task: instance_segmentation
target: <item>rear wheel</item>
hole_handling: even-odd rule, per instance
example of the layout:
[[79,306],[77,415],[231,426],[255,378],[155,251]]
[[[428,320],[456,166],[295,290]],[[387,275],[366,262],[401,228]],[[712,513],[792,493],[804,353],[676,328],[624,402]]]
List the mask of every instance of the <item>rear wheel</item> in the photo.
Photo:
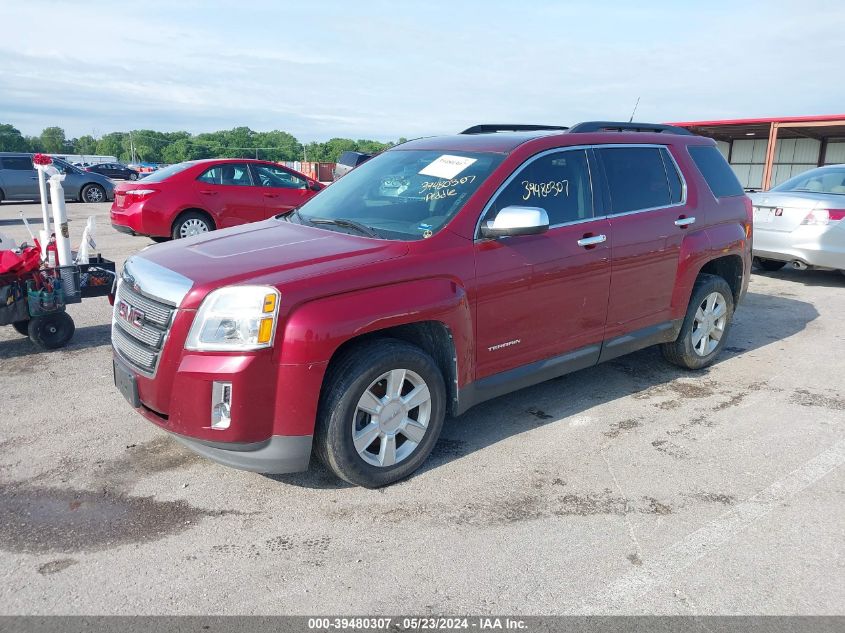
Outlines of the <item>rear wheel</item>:
[[80,198],[87,203],[95,203],[104,202],[106,199],[105,189],[101,186],[96,184],[89,184],[82,188]]
[[215,228],[213,223],[209,217],[199,212],[190,211],[183,214],[178,218],[173,227],[172,236],[173,239],[178,239],[213,231]]
[[134,181],[138,179],[138,174],[134,173],[131,173],[129,176],[129,180]]
[[28,334],[33,343],[45,349],[55,349],[65,346],[71,339],[75,331],[75,326],[73,320],[66,312],[60,311],[48,315],[33,317],[28,324]]
[[783,261],[769,259],[759,258],[755,258],[754,261],[755,265],[764,270],[767,271],[773,272],[781,269],[785,266],[787,262]]
[[383,339],[354,347],[335,360],[328,374],[321,399],[315,436],[315,446],[318,457],[339,477],[351,483],[371,488],[383,486],[405,478],[419,468],[429,455],[441,432],[446,410],[446,391],[442,374],[431,357],[415,345],[392,339]]
[[730,327],[734,310],[733,294],[730,287],[724,279],[718,276],[709,274],[701,274],[696,281],[685,318],[676,341],[660,345],[665,358],[674,364],[687,369],[700,369],[712,364],[725,344]]

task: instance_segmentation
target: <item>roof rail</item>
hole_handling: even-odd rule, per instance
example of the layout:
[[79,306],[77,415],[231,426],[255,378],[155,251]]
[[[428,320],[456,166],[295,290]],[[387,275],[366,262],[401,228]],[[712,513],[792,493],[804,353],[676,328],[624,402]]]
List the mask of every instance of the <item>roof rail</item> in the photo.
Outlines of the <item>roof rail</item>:
[[684,128],[670,125],[633,122],[595,121],[589,121],[576,124],[569,129],[569,133],[586,133],[607,131],[628,132],[644,132],[663,133],[685,135],[694,135],[690,131]]
[[479,124],[466,129],[460,134],[482,134],[493,133],[503,131],[532,131],[553,130],[562,131],[570,129],[565,126],[535,125],[530,124]]

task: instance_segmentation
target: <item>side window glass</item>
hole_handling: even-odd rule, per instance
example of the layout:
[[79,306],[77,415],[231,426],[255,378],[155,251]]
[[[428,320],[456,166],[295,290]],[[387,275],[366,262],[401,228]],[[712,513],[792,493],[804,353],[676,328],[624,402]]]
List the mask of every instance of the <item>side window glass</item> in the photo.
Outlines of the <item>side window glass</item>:
[[246,164],[225,164],[223,165],[218,165],[207,170],[197,178],[198,181],[210,184],[236,186],[251,186],[252,182]]
[[508,206],[523,206],[544,208],[548,215],[550,226],[593,218],[593,198],[587,157],[584,149],[558,152],[541,157],[533,161],[520,170],[509,184],[501,191],[492,204],[484,220],[492,220],[500,210]]
[[667,149],[661,147],[661,156],[662,156],[670,190],[670,200],[673,205],[681,202],[683,198],[683,187],[680,175],[674,162]]
[[282,169],[267,165],[254,165],[256,175],[258,184],[264,187],[288,188],[297,189],[305,189],[307,185],[306,181]]
[[670,202],[670,191],[666,172],[659,148],[637,147],[598,148],[597,152],[603,164],[610,192],[612,215],[633,211],[668,206]]
[[31,158],[27,157],[6,157],[2,159],[2,165],[4,169],[20,171],[31,170],[35,169]]

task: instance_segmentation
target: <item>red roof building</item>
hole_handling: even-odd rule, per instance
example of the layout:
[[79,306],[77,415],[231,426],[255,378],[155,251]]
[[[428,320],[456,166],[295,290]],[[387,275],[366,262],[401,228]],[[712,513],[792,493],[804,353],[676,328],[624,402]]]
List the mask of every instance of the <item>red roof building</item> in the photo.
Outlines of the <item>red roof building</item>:
[[744,186],[749,189],[766,190],[802,172],[822,165],[845,163],[845,114],[790,117],[676,122],[671,124],[687,128],[694,133],[714,138]]

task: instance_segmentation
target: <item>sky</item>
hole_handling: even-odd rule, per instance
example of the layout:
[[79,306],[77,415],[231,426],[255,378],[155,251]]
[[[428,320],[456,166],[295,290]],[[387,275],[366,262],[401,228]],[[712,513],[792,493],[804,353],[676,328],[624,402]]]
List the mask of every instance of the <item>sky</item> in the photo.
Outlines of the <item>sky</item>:
[[670,121],[844,113],[845,2],[810,0],[672,2],[597,0],[587,2],[434,0],[280,2],[147,0],[133,2],[0,0],[0,123],[10,123],[30,136],[53,124],[65,128],[68,137],[138,129],[199,132],[248,126],[255,130],[285,129],[303,141],[324,140],[336,136],[387,140],[456,132],[476,123],[533,123],[565,125],[585,120],[627,120],[639,96],[636,121]]

